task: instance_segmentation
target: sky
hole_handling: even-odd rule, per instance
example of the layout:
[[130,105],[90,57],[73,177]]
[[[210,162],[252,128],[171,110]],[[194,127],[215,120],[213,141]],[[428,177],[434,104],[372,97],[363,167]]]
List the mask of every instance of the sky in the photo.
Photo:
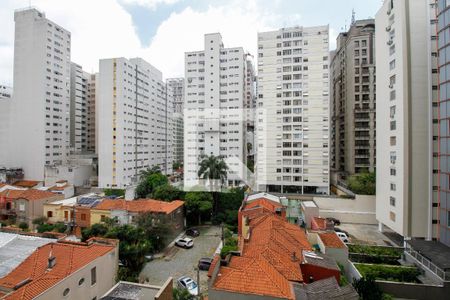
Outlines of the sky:
[[222,34],[225,47],[235,47],[242,46],[244,50],[256,56],[257,42],[257,33],[289,26],[312,26],[330,24],[330,50],[334,49],[337,34],[349,26],[353,9],[357,19],[373,18],[382,4],[382,0],[244,0],[174,0],[0,0],[0,84],[13,85],[14,21],[14,10],[32,6],[45,13],[47,18],[69,30],[72,36],[72,49],[71,60],[81,65],[86,72],[98,72],[98,62],[100,58],[123,57],[142,57],[163,72],[164,78],[184,76],[184,52],[202,50],[203,46],[203,37],[205,33],[218,32]]

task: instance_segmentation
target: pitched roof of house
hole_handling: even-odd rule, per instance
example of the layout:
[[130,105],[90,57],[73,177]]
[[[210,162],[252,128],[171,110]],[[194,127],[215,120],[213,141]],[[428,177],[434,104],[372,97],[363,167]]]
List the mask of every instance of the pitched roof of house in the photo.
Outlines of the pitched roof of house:
[[129,201],[122,199],[105,199],[99,204],[94,208],[97,210],[126,210],[132,212],[152,212],[169,214],[180,207],[184,205],[184,202],[180,200],[175,200],[171,202],[160,201],[151,199],[141,199]]
[[49,188],[48,190],[51,191],[63,191],[70,185],[66,184],[65,185],[59,186],[56,185]]
[[26,199],[30,201],[37,200],[46,199],[44,198],[49,198],[57,196],[56,194],[48,191],[43,191],[34,189],[31,189],[23,191],[22,192],[18,198],[21,198]]
[[250,209],[256,207],[262,207],[267,209],[273,212],[275,212],[277,208],[281,208],[282,206],[281,204],[265,198],[260,198],[256,199],[251,202],[246,203],[244,208],[242,209],[245,210]]
[[311,247],[304,232],[298,226],[288,223],[278,216],[271,214],[266,214],[250,221],[251,234],[248,241],[244,243],[243,256],[249,256],[254,257],[260,255],[265,258],[282,274],[289,280],[301,282],[303,279],[299,265],[302,258],[302,250],[311,250]]
[[14,182],[15,187],[16,186],[31,188],[39,184],[42,181],[25,180],[20,180],[16,182]]
[[20,197],[20,195],[25,191],[23,190],[16,190],[8,189],[1,192],[0,193],[0,197],[3,197],[11,199],[16,199]]
[[341,288],[334,277],[330,277],[325,279],[319,280],[309,284],[293,284],[296,299],[307,300],[358,300],[359,298],[358,294],[355,290],[351,284],[349,284]]
[[346,248],[345,244],[342,241],[337,235],[335,232],[322,232],[324,233],[319,233],[319,236],[323,243],[326,247],[335,248]]
[[[13,299],[21,299],[25,300],[34,298],[48,289],[55,285],[60,281],[83,267],[99,257],[104,255],[115,249],[115,245],[101,244],[93,243],[89,245],[84,245],[80,243],[51,243],[40,247],[36,250],[16,268],[6,276],[0,279],[0,286],[11,289],[28,279],[31,281],[7,295],[4,299],[12,300]],[[48,259],[50,255],[56,257],[56,265],[52,268],[48,270]]]
[[220,268],[216,281],[214,283],[214,287],[218,289],[223,290],[247,294],[261,295],[289,299],[294,299],[294,294],[289,281],[281,274],[269,263],[265,259],[256,257],[252,258],[235,256],[231,258],[229,266]]

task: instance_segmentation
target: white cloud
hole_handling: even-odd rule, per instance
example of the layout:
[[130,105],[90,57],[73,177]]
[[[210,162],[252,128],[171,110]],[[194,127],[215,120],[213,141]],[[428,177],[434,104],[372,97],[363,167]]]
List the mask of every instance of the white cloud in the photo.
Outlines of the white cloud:
[[153,10],[157,8],[157,6],[162,4],[169,5],[179,2],[181,0],[119,0],[122,2],[120,3],[129,4],[133,4],[149,8]]
[[[102,58],[119,57],[132,57],[141,56],[163,72],[165,78],[184,75],[184,52],[203,49],[203,37],[205,33],[221,32],[226,47],[236,47],[241,46],[252,54],[256,56],[257,32],[279,27],[281,18],[266,11],[253,0],[243,3],[238,0],[234,0],[219,6],[211,6],[201,11],[188,7],[178,13],[172,13],[158,28],[149,46],[145,47],[141,44],[130,15],[120,4],[123,1],[146,4],[149,8],[150,3],[171,3],[179,0],[79,0],[69,1],[47,0],[33,0],[33,5],[45,12],[47,18],[61,25],[72,33],[72,61],[82,65],[87,72],[98,71],[98,60]],[[0,83],[12,84],[12,77],[14,34],[14,9],[27,6],[28,0],[2,0],[0,14]]]

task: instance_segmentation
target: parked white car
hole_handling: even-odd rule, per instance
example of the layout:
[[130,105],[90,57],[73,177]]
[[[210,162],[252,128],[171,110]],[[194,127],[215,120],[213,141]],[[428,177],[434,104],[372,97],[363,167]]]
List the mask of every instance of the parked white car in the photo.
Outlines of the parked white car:
[[184,277],[180,277],[177,282],[179,288],[187,289],[190,294],[196,296],[198,295],[198,286],[196,282],[191,278],[187,276],[182,276]]
[[349,238],[348,238],[347,234],[346,234],[343,232],[336,232],[336,233],[341,240],[342,242],[347,243],[349,242]]
[[184,248],[192,248],[194,244],[192,239],[188,238],[180,238],[174,243],[178,246]]

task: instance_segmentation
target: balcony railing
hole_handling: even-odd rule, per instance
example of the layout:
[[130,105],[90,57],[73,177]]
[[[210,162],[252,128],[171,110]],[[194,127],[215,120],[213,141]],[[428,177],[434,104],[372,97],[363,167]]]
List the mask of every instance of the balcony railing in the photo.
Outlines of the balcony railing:
[[429,270],[440,278],[445,281],[450,281],[450,272],[446,272],[442,269],[437,266],[428,259],[423,256],[418,252],[413,249],[407,242],[406,245],[405,251],[409,254],[421,264],[421,265]]

